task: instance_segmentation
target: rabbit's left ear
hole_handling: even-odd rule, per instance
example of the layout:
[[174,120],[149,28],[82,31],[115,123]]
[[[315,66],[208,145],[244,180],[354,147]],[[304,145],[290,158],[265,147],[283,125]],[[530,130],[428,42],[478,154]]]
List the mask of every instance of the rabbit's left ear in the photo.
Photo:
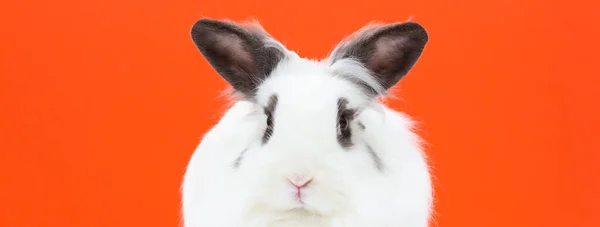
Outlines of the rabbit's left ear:
[[404,22],[381,26],[369,26],[362,29],[349,39],[339,44],[329,57],[331,63],[341,59],[350,58],[357,60],[364,65],[381,84],[386,90],[393,86],[403,77],[409,72],[421,55],[428,40],[428,35],[425,29],[419,24],[412,22]]

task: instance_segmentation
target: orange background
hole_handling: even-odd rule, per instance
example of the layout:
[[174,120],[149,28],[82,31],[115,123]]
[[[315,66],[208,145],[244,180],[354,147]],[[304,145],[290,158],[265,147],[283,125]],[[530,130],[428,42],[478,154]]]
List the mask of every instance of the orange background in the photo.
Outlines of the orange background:
[[421,123],[421,134],[425,139],[436,179],[436,225],[442,227],[467,227],[600,226],[600,144],[595,131],[600,127],[598,54],[600,37],[598,3],[578,1],[514,0],[454,0],[392,1],[370,0],[359,3],[350,1],[190,1],[115,0],[93,1],[62,0],[56,1],[3,0],[0,8],[0,227],[62,227],[175,226],[179,224],[179,188],[186,164],[201,136],[217,120],[224,101],[216,97],[226,84],[210,67],[194,46],[189,36],[191,25],[202,16],[240,20],[256,16],[272,35],[303,56],[322,58],[341,39],[372,20],[389,22],[406,20],[411,16],[429,30],[430,42],[417,66],[397,87],[403,100],[395,100],[391,105],[407,112]]

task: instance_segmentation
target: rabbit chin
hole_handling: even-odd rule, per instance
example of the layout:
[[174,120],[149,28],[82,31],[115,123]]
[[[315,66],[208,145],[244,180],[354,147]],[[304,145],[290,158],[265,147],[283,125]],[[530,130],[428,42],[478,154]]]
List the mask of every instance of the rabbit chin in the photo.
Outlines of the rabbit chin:
[[[244,223],[244,226],[254,226],[267,227],[286,226],[321,227],[330,226],[331,221],[338,217],[347,213],[348,207],[352,207],[350,197],[344,189],[345,184],[338,179],[332,179],[324,175],[324,170],[317,175],[309,185],[301,190],[299,198],[297,188],[283,177],[279,177],[279,171],[262,167],[259,174],[243,174],[239,176],[237,190],[232,192],[239,195],[236,199],[235,203],[241,207],[237,216],[239,223]],[[250,173],[253,171],[249,170],[244,173]]]
[[323,216],[309,211],[303,208],[297,208],[289,210],[278,213],[266,213],[262,215],[258,215],[253,217],[250,221],[244,223],[251,223],[250,227],[251,226],[270,227],[332,227],[332,217]]
[[244,219],[243,223],[251,225],[248,226],[273,227],[329,227],[336,226],[332,223],[337,219],[335,215],[325,215],[320,211],[309,206],[297,206],[294,208],[284,210],[265,212],[265,210],[259,208],[248,213],[249,217]]
[[265,226],[331,226],[328,224],[334,218],[343,214],[349,206],[348,199],[344,197],[342,193],[338,193],[334,188],[329,188],[325,185],[317,185],[318,182],[313,186],[303,189],[299,198],[296,189],[290,187],[282,182],[281,187],[270,190],[263,188],[258,195],[249,198],[247,211],[245,216],[263,222]]

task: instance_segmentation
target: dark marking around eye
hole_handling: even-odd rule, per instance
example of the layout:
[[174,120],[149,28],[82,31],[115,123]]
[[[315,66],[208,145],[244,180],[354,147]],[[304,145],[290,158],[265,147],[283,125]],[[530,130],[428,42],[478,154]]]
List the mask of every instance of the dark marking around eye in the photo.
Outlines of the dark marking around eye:
[[240,165],[244,155],[246,153],[247,149],[244,149],[240,154],[235,160],[233,164],[233,168],[235,169],[239,168]]
[[266,144],[270,138],[273,132],[274,124],[274,120],[273,118],[275,110],[278,100],[277,95],[271,95],[269,99],[267,107],[265,107],[264,111],[267,116],[266,124],[267,124],[262,140],[262,144]]
[[352,139],[351,121],[355,118],[356,110],[347,107],[348,103],[347,99],[341,97],[338,101],[337,127],[337,138],[338,142],[342,147],[347,148],[352,146],[353,144],[351,140]]
[[367,147],[368,151],[372,158],[374,162],[375,167],[380,171],[384,170],[383,169],[383,167],[382,162],[380,158],[377,154],[372,148],[371,146],[367,145]]

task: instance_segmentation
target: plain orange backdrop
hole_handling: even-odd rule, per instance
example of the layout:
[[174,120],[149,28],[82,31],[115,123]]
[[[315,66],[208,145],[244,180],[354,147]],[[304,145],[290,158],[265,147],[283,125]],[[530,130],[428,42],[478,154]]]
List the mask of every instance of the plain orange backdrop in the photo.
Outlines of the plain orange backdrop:
[[110,227],[128,226],[163,227],[180,225],[179,188],[186,164],[200,138],[218,118],[226,100],[217,98],[225,84],[196,49],[189,36],[191,25],[202,16],[239,21],[254,17],[276,38],[301,55],[312,58],[323,58],[339,40],[372,20],[388,22],[412,20],[423,24],[430,34],[430,42],[416,67],[396,88],[398,97],[391,105],[410,114],[420,122],[420,133],[426,140],[436,185],[435,227],[535,227],[600,226],[600,142],[596,135],[600,126],[599,75],[597,58],[600,47],[599,5],[596,1],[506,0],[305,1],[199,1],[114,0],[94,1],[3,0],[0,5],[0,223],[2,227]]

